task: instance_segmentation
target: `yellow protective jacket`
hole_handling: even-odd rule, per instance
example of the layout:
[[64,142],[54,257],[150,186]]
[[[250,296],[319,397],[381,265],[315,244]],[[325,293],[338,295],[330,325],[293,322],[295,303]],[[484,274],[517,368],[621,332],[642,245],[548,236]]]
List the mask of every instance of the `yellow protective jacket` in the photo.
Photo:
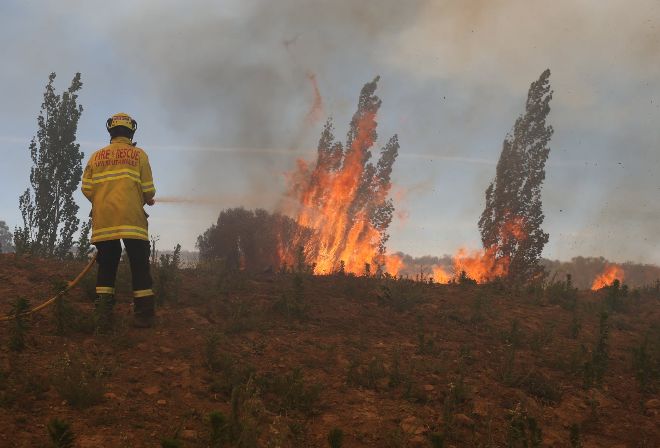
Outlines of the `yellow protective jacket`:
[[91,242],[95,242],[125,238],[149,240],[147,215],[143,208],[144,204],[156,194],[148,158],[142,149],[134,146],[129,138],[117,137],[112,139],[110,144],[92,154],[83,173],[82,184],[82,192],[92,204],[92,233]]

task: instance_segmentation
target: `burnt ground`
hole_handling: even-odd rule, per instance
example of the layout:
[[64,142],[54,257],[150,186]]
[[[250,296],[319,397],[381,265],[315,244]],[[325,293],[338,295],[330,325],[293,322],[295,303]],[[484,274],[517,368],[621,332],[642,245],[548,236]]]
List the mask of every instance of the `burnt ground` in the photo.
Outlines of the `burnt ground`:
[[[437,285],[344,276],[316,277],[290,274],[230,275],[219,265],[179,271],[156,269],[164,302],[158,311],[158,326],[142,331],[129,327],[131,309],[127,267],[121,265],[115,327],[107,334],[95,334],[92,315],[93,274],[57,307],[50,307],[26,320],[26,329],[16,332],[17,321],[0,322],[0,447],[51,447],[47,424],[54,418],[69,422],[78,447],[158,447],[167,438],[171,446],[196,447],[221,446],[326,447],[330,430],[342,430],[344,447],[396,447],[419,446],[489,447],[512,446],[655,447],[660,445],[658,377],[660,342],[660,296],[656,290],[628,291],[575,292],[562,283],[538,291],[510,291],[500,285]],[[20,296],[37,305],[83,268],[81,263],[67,263],[0,255],[0,311],[5,315]],[[217,422],[215,436],[208,416],[214,411]],[[19,351],[21,333],[26,347]]]

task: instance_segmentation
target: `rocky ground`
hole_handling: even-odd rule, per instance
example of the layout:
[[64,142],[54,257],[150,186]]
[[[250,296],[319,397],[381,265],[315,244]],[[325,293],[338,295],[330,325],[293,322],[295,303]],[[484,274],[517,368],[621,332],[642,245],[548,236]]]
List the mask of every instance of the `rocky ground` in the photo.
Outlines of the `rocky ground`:
[[[218,264],[188,270],[154,269],[162,303],[156,328],[143,330],[130,328],[130,294],[127,266],[121,265],[115,327],[106,334],[95,333],[92,310],[93,274],[58,304],[27,318],[0,323],[0,447],[52,447],[47,426],[55,419],[68,423],[77,447],[207,447],[211,446],[328,447],[330,433],[345,447],[533,447],[656,447],[660,445],[658,379],[660,352],[660,295],[656,290],[577,292],[565,283],[515,293],[500,285],[439,285],[346,276],[317,277],[289,274],[230,274]],[[8,315],[22,297],[35,306],[76,275],[84,265],[0,255],[0,312]]]

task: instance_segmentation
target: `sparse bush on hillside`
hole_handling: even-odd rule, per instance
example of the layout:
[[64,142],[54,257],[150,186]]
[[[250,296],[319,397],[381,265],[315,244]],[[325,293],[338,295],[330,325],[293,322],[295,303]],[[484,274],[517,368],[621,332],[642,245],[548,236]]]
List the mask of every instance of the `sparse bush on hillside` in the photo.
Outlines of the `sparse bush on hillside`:
[[657,389],[657,384],[660,379],[660,341],[657,337],[649,340],[648,334],[638,347],[633,347],[633,367],[637,381],[639,390],[643,393],[654,393]]
[[292,277],[292,286],[291,290],[282,292],[279,300],[274,303],[274,310],[286,317],[287,320],[298,319],[302,320],[307,316],[309,309],[309,305],[305,299],[304,295],[304,283],[303,274],[299,273],[295,273]]
[[29,315],[25,314],[30,310],[30,305],[28,300],[24,298],[17,298],[12,304],[10,314],[13,318],[10,325],[10,331],[9,348],[13,351],[19,352],[25,349],[26,345],[26,334],[29,327]]
[[96,363],[85,360],[78,355],[70,355],[65,352],[53,364],[51,372],[52,384],[61,397],[66,400],[68,404],[74,408],[83,409],[102,402],[103,394],[102,378],[105,373],[104,367],[100,366]]
[[330,448],[341,448],[343,445],[343,431],[339,428],[335,427],[329,431],[327,438],[328,444]]
[[386,279],[381,286],[381,291],[378,298],[381,303],[392,308],[398,312],[409,311],[417,305],[423,302],[422,290],[425,285],[409,280],[404,279],[396,280],[390,280]]
[[609,337],[608,312],[603,310],[600,314],[599,319],[599,334],[598,339],[592,353],[591,359],[587,360],[584,365],[583,373],[584,381],[584,388],[587,389],[595,385],[598,386],[602,385],[603,378],[607,369],[609,348]]
[[210,448],[221,448],[230,439],[228,418],[221,412],[217,411],[213,411],[208,416],[209,423],[211,428],[210,441]]
[[507,434],[506,438],[507,448],[536,448],[541,446],[542,440],[542,431],[535,418],[531,417],[522,407],[519,403],[514,409],[510,410],[507,416],[508,422]]
[[605,303],[609,310],[613,312],[619,311],[617,312],[625,311],[628,306],[626,299],[628,296],[628,286],[625,284],[621,285],[620,281],[617,279],[615,279],[610,286],[606,287],[606,294]]
[[580,424],[575,423],[570,426],[569,440],[572,448],[582,448],[581,433]]
[[264,405],[260,397],[260,393],[253,378],[250,378],[246,383],[233,389],[231,396],[231,412],[229,418],[229,432],[231,441],[239,448],[257,448],[260,431],[260,422],[265,410]]
[[183,448],[183,444],[178,438],[174,437],[175,438],[166,438],[161,440],[161,448]]
[[304,380],[301,368],[297,368],[292,371],[283,375],[277,375],[275,374],[260,376],[256,379],[262,391],[266,394],[273,394],[276,398],[276,402],[273,409],[276,412],[298,411],[308,414],[313,412],[318,403],[319,397],[321,390],[321,385],[316,383],[310,385]]
[[75,437],[73,432],[69,423],[60,419],[54,418],[48,423],[47,428],[51,443],[53,448],[74,448],[75,442]]
[[161,254],[159,260],[155,268],[155,290],[157,299],[159,303],[173,302],[177,303],[181,284],[180,273],[180,261],[181,245],[177,244],[171,254]]

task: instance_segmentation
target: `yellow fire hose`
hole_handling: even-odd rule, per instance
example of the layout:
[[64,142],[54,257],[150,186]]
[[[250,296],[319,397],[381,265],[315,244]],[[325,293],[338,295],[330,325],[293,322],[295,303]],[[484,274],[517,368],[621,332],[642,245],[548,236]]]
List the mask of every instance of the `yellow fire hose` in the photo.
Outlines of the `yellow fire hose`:
[[[86,266],[74,280],[70,282],[68,282],[67,286],[53,297],[30,310],[26,311],[23,315],[28,315],[34,313],[43,309],[53,303],[59,298],[63,296],[70,290],[78,284],[91,269],[95,263],[97,256],[96,252],[92,258]],[[8,315],[4,316],[0,316],[0,322],[4,321],[8,321],[13,319],[16,317],[13,315]]]

